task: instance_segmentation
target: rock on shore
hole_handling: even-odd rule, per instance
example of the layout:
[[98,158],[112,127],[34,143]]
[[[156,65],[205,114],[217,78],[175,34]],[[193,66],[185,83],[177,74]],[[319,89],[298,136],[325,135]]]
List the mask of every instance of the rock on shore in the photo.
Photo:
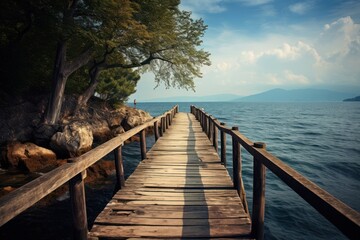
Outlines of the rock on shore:
[[50,125],[41,123],[41,118],[47,102],[41,97],[17,100],[18,104],[9,104],[3,108],[7,116],[0,116],[0,145],[2,148],[0,163],[0,168],[13,168],[30,172],[37,171],[47,167],[56,165],[56,159],[79,156],[92,148],[94,142],[98,145],[116,136],[153,118],[151,115],[143,110],[131,108],[125,105],[115,109],[105,103],[101,100],[94,98],[89,101],[88,106],[81,109],[75,114],[72,113],[76,106],[76,96],[66,96],[59,123],[55,125]]

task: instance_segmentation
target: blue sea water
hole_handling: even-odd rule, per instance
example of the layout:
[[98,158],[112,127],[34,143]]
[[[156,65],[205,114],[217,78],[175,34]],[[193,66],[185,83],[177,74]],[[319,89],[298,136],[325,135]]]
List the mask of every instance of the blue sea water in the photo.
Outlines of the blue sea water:
[[[360,104],[355,102],[298,103],[256,103],[211,102],[207,103],[179,103],[180,111],[189,112],[190,104],[204,109],[208,113],[230,126],[237,126],[243,134],[253,141],[261,141],[266,142],[268,151],[328,192],[354,209],[360,212]],[[285,184],[267,169],[266,186],[265,239],[346,239],[345,236]],[[250,208],[252,203],[252,158],[243,148],[243,178]],[[150,112],[154,117],[172,107],[175,103],[138,103],[137,107]],[[231,140],[227,137],[227,159],[231,159]],[[232,164],[229,160],[228,168],[230,175],[232,172]]]

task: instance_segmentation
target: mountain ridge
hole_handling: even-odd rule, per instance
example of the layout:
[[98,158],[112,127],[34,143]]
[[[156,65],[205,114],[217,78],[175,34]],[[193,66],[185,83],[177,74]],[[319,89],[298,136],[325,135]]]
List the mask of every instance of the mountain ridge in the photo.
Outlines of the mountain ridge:
[[277,88],[263,92],[236,99],[233,101],[242,102],[320,102],[343,101],[343,99],[348,98],[354,95],[351,93],[346,93],[323,89],[308,88],[304,89],[298,89],[288,90]]
[[351,93],[334,91],[325,89],[308,88],[304,89],[297,89],[287,90],[281,88],[277,88],[246,96],[241,96],[234,94],[221,94],[202,96],[179,96],[159,98],[155,98],[151,99],[141,100],[141,102],[335,102],[340,102],[353,97],[353,96],[357,94]]

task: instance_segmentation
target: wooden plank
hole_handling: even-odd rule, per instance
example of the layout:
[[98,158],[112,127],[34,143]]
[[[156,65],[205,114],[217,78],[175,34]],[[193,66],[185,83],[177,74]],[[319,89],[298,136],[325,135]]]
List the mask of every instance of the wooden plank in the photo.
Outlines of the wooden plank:
[[252,222],[247,218],[225,218],[218,218],[216,219],[210,218],[206,215],[201,218],[183,219],[182,216],[179,218],[167,218],[167,216],[160,218],[136,218],[120,216],[99,216],[96,220],[95,224],[108,225],[131,225],[154,226],[209,226],[211,227],[219,225],[247,225]]
[[94,225],[90,236],[93,237],[116,238],[116,237],[120,238],[120,235],[122,238],[137,237],[151,237],[174,238],[197,238],[220,237],[240,237],[244,236],[248,237],[249,231],[249,225],[247,224],[245,225],[223,225],[208,227],[210,226],[112,226]]

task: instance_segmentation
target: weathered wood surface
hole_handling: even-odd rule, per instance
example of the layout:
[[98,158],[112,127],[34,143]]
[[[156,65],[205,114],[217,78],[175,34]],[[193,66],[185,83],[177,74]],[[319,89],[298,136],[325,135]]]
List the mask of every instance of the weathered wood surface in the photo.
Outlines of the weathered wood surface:
[[211,237],[222,238],[248,238],[251,231],[250,217],[245,211],[240,199],[226,170],[221,164],[218,154],[214,150],[213,143],[209,141],[199,124],[191,114],[178,113],[169,128],[147,154],[147,158],[141,162],[133,174],[126,180],[125,187],[115,194],[101,214],[97,217],[90,233],[91,237],[102,239],[133,238],[207,238]]

